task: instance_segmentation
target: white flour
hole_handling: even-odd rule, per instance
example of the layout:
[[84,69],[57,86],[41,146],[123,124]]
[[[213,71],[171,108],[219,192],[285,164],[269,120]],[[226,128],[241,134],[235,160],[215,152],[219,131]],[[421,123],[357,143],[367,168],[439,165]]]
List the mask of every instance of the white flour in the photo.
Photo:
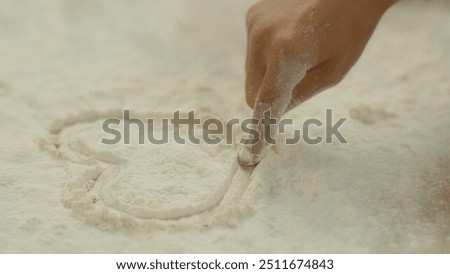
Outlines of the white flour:
[[[286,138],[308,118],[324,119],[327,107],[333,109],[333,118],[349,117],[341,131],[350,144],[288,145],[278,144],[252,172],[236,167],[236,145],[148,145],[102,145],[101,123],[105,118],[118,117],[123,109],[129,109],[139,117],[166,116],[177,110],[186,113],[194,108],[201,117],[214,117],[225,121],[233,117],[248,118],[252,113],[244,101],[245,12],[254,1],[137,1],[48,1],[38,4],[5,0],[0,5],[0,139],[0,252],[79,252],[83,253],[210,252],[294,252],[302,253],[367,252],[450,252],[450,60],[448,54],[450,19],[448,1],[404,1],[392,8],[384,17],[361,59],[341,84],[306,102],[286,115],[295,122],[279,140]],[[311,128],[313,134],[322,135],[324,130]]]

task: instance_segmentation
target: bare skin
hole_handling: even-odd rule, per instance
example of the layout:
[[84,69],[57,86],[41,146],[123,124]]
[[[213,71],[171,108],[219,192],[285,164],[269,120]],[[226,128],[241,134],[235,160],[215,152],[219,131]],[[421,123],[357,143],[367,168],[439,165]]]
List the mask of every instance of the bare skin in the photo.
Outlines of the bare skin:
[[[254,110],[252,117],[262,121],[265,111],[270,111],[271,118],[280,119],[283,114],[325,89],[338,84],[357,61],[374,31],[380,19],[387,9],[398,0],[263,0],[252,7],[247,14],[247,31],[248,42],[246,66],[246,84],[245,91],[247,104]],[[244,167],[252,167],[258,164],[264,156],[265,149],[267,145],[263,137],[256,144],[244,146],[238,157],[239,164]],[[273,129],[266,128],[260,123],[257,129],[261,136],[267,136]]]

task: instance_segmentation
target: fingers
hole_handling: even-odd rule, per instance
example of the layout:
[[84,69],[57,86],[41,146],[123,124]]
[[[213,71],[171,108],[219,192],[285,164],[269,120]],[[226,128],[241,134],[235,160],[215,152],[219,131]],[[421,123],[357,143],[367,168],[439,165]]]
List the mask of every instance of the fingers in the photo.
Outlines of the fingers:
[[259,134],[259,140],[254,144],[244,146],[238,157],[239,164],[244,167],[252,167],[257,165],[263,158],[267,149],[267,144],[275,144],[277,123],[285,111],[291,99],[293,89],[298,81],[298,73],[293,73],[292,66],[284,67],[288,64],[283,63],[283,57],[281,60],[268,67],[263,79],[259,85],[259,90],[256,97],[253,116],[259,122],[256,127]]
[[260,85],[256,99],[256,104],[255,109],[256,111],[256,107],[262,108],[268,108],[275,112],[275,107],[277,111],[278,110],[283,108],[283,102],[290,96],[289,91],[282,87],[282,82],[284,82],[282,73],[277,67],[272,65],[273,66],[269,67],[264,76],[264,78]]
[[257,39],[253,38],[256,36],[249,32],[248,37],[248,44],[246,64],[246,74],[245,87],[246,101],[250,108],[254,108],[255,103],[258,92],[266,71],[266,67],[264,57],[262,53],[263,51],[261,45],[259,45]]
[[279,58],[271,58],[275,61],[268,67],[260,86],[256,101],[256,105],[263,105],[271,110],[275,117],[279,118],[283,115],[291,99],[295,87],[304,77],[306,73],[306,65],[298,64],[291,60],[293,58],[286,58],[282,52],[278,54]]
[[[291,99],[293,89],[295,85],[299,80],[297,77],[288,72],[289,70],[285,68],[283,62],[279,62],[269,67],[260,86],[260,88],[256,100],[254,109],[253,118],[257,119],[259,122],[257,129],[262,139],[251,148],[252,154],[261,154],[263,151],[267,143],[273,144],[275,140],[276,127],[279,120],[286,110]],[[264,124],[269,122],[270,118],[270,124]]]
[[238,155],[238,163],[241,167],[246,168],[251,168],[255,167],[264,157],[265,155],[265,151],[264,149],[262,153],[256,154],[252,153],[251,149],[249,146],[246,146],[242,147]]
[[333,86],[340,82],[344,75],[344,73],[340,73],[336,69],[337,63],[334,59],[329,59],[313,67],[307,71],[303,79],[295,86],[291,99],[287,108],[286,112],[297,106],[303,102],[317,94],[321,91],[328,88]]

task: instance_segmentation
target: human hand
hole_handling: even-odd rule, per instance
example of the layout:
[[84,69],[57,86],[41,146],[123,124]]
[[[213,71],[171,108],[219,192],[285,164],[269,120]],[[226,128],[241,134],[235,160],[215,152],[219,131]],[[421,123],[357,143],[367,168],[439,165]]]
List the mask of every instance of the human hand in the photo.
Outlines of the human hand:
[[[396,0],[273,0],[263,0],[252,7],[247,14],[247,35],[248,41],[246,67],[246,84],[245,91],[247,104],[254,109],[253,117],[262,122],[265,112],[270,111],[271,118],[279,119],[285,113],[319,92],[340,82],[359,58],[382,15]],[[266,141],[262,137],[258,142],[252,145],[246,145],[240,153],[238,159],[241,166],[254,166],[263,158]],[[266,127],[260,122],[257,129],[261,136],[272,136],[273,129]]]

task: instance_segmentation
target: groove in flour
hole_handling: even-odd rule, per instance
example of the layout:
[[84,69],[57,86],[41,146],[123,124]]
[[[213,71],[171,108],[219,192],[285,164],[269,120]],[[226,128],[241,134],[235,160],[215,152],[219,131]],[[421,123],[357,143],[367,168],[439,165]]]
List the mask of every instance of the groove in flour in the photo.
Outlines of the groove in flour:
[[[166,224],[172,226],[187,226],[192,225],[222,223],[235,216],[240,216],[251,211],[251,205],[244,202],[243,197],[250,183],[250,172],[237,169],[235,145],[218,145],[212,146],[204,144],[197,145],[191,144],[139,145],[135,143],[128,145],[105,145],[100,142],[102,137],[101,122],[105,119],[118,116],[119,111],[102,112],[90,112],[55,122],[51,130],[52,136],[46,142],[59,145],[52,147],[58,151],[59,158],[65,160],[68,170],[77,178],[67,183],[63,191],[63,203],[79,217],[89,222],[102,226],[127,227],[156,227]],[[165,117],[169,116],[159,113],[142,113],[137,117]],[[78,175],[83,168],[85,172]],[[154,131],[161,130],[155,127]]]

